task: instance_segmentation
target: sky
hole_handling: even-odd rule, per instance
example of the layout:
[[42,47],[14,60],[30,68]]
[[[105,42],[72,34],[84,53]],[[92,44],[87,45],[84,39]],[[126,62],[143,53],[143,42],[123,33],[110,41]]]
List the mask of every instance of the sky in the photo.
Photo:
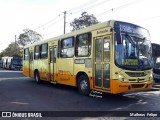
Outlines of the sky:
[[1,37],[0,44],[0,52],[2,52],[11,42],[15,42],[15,38],[17,39],[20,34],[23,33],[23,29],[29,28],[39,33],[43,36],[43,39],[47,39],[53,37],[59,36],[59,35],[63,34],[64,29],[63,28],[64,21],[63,20],[63,12],[65,11],[67,12],[66,17],[66,33],[71,32],[70,22],[72,22],[74,18],[80,17],[82,12],[87,12],[88,14],[92,14],[96,17],[98,21],[102,22],[107,21],[112,19],[117,20],[133,23],[145,28],[149,30],[151,38],[151,42],[160,44],[160,35],[159,31],[160,27],[160,0],[0,0],[0,33]]

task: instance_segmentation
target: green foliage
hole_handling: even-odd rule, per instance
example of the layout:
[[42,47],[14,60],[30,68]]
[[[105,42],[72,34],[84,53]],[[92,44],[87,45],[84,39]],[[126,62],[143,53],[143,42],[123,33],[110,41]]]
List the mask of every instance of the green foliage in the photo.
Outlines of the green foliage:
[[15,57],[13,56],[18,57],[22,57],[22,53],[20,48],[19,45],[14,42],[13,42],[9,44],[7,48],[0,53],[0,57],[6,56],[10,56]]
[[89,26],[99,23],[99,22],[93,14],[89,15],[88,16],[87,12],[83,12],[81,15],[81,17],[77,18],[76,18],[69,24],[73,27],[72,31],[75,31]]
[[38,33],[34,31],[27,28],[28,29],[24,29],[22,34],[20,34],[18,38],[17,43],[13,42],[9,44],[7,48],[0,53],[0,57],[6,56],[15,57],[22,57],[22,55],[23,47],[28,44],[31,44],[40,40],[41,40],[42,36]]
[[24,29],[23,31],[24,32],[20,34],[18,38],[18,44],[24,47],[25,45],[32,44],[35,42],[40,41],[42,38],[42,36],[38,33],[37,32],[27,28],[28,29]]

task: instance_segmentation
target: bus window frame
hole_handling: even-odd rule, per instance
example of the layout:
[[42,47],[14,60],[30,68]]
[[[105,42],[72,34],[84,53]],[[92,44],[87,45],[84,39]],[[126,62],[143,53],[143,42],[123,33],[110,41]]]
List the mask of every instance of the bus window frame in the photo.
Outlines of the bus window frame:
[[57,58],[60,58],[60,54],[61,46],[61,42],[62,41],[58,40],[58,47],[57,54]]
[[[75,57],[89,57],[91,55],[92,43],[92,33],[91,32],[87,32],[87,33],[80,34],[76,36],[75,47]],[[88,48],[88,50],[87,53],[88,51],[87,55],[78,55],[78,46],[79,42],[77,41],[79,41],[79,37],[83,35],[84,35],[87,34],[88,36],[88,41],[87,39],[88,45],[87,44]],[[90,45],[90,49],[89,47]]]
[[[34,60],[38,60],[40,57],[40,45],[37,45],[34,47]],[[38,47],[38,57],[35,57],[36,56],[35,52],[36,54],[36,47]]]
[[[23,60],[27,60],[29,60],[29,48],[25,48],[24,51],[24,56]],[[25,53],[26,49],[28,51],[27,54],[27,59],[26,58],[26,54]]]
[[[48,43],[43,43],[45,44],[41,44],[40,47],[39,54],[40,52],[39,58],[42,59],[47,59],[48,57]],[[47,45],[47,47],[45,48],[47,48],[45,52],[46,52],[44,57],[42,57],[42,47],[43,45]]]
[[[61,38],[59,45],[57,46],[61,48],[57,49],[60,50],[58,52],[60,57],[63,58],[70,58],[74,57],[74,53],[76,52],[74,52],[75,44],[74,46],[75,40],[73,36],[69,37],[66,38],[62,39]],[[67,47],[67,48],[62,47],[62,43],[65,39],[66,40],[70,39],[71,37],[72,42],[72,46],[71,47]],[[69,50],[67,49],[72,48],[73,52],[73,54],[70,56],[65,55],[64,57],[62,54],[62,49],[66,49]]]

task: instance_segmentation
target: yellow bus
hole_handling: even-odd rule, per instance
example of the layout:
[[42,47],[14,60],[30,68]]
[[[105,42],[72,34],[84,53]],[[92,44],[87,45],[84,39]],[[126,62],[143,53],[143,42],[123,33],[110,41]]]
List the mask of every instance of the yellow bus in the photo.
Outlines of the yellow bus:
[[53,38],[46,40],[41,41],[24,47],[23,66],[23,71],[24,75],[30,77],[34,78],[37,83],[39,83],[43,80],[56,84],[56,83],[61,84],[77,87],[79,92],[82,94],[87,95],[89,94],[91,90],[95,91],[111,93],[112,94],[125,93],[123,92],[135,91],[148,90],[152,88],[153,77],[152,74],[152,56],[151,43],[149,34],[148,30],[136,25],[130,23],[112,20],[106,22],[100,23],[83,29],[66,34]]

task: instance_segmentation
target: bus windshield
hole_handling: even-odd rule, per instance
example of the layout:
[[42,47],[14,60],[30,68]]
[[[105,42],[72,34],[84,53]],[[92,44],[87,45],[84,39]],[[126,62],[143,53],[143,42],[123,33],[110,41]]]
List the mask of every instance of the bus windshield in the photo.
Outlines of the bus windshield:
[[120,23],[115,27],[117,31],[116,32],[118,33],[115,33],[115,64],[120,67],[127,70],[144,70],[151,69],[153,65],[152,60],[152,55],[151,44],[149,35],[148,31],[143,28],[137,26],[132,24],[123,23],[123,24]]
[[154,63],[154,69],[160,69],[160,57],[157,57],[155,62]]
[[22,65],[22,59],[13,59],[12,64],[15,65]]

